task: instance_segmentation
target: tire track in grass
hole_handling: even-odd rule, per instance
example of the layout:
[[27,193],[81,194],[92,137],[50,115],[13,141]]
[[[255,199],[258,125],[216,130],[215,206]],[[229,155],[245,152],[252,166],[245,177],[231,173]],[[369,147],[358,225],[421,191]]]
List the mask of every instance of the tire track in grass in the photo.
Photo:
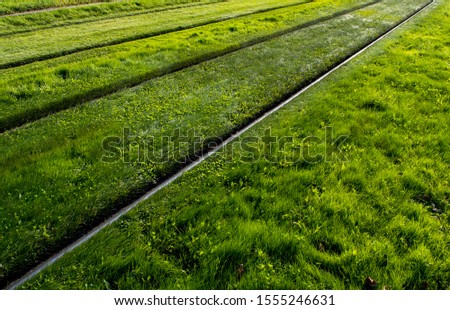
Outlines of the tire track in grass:
[[84,93],[75,95],[70,97],[66,97],[54,102],[50,103],[46,106],[24,111],[20,113],[5,118],[0,121],[0,134],[6,131],[18,128],[26,124],[40,119],[63,110],[92,101],[125,89],[138,86],[153,79],[162,77],[169,74],[175,73],[201,63],[213,60],[234,52],[238,51],[287,34],[313,26],[353,12],[363,9],[381,2],[383,0],[376,0],[358,6],[340,11],[299,25],[274,32],[274,33],[250,40],[239,45],[234,46],[218,51],[214,51],[183,61],[176,63],[160,70],[147,72],[137,77],[133,77],[127,80],[94,88]]
[[198,159],[187,164],[179,170],[157,185],[145,194],[113,215],[102,223],[92,229],[86,234],[57,253],[15,281],[6,286],[5,289],[15,289],[35,276],[44,269],[56,262],[66,254],[72,251],[93,237],[104,228],[115,222],[142,202],[148,199],[161,190],[179,178],[186,172],[191,170],[213,155],[257,124],[284,107],[315,85],[327,78],[331,74],[339,69],[360,55],[403,25],[408,22],[435,2],[435,0],[431,0],[420,8],[398,23],[392,28],[384,32],[375,39],[367,44],[361,49],[349,56],[326,72],[308,84],[302,87],[296,92],[286,95],[286,97],[260,113],[251,121],[229,135],[225,141],[210,149],[204,150],[205,153]]
[[[35,28],[21,30],[0,34],[0,38],[10,36],[26,33],[35,32],[48,29],[63,27],[67,26],[84,24],[89,23],[94,23],[100,21],[110,20],[142,15],[153,13],[157,13],[186,8],[198,7],[212,5],[225,2],[227,0],[221,0],[214,2],[199,2],[176,5],[171,5],[166,7],[145,9],[145,10],[132,11],[129,13],[113,16],[100,16],[97,18],[94,16],[90,18],[89,17],[83,20],[69,20],[65,23],[57,24],[49,26],[45,26],[39,27],[39,25]],[[4,15],[0,17],[0,18],[11,17],[19,15]],[[62,9],[66,9],[68,7],[61,7],[54,10]],[[41,11],[36,13],[34,14],[41,13]],[[311,1],[305,3],[313,2]]]
[[[152,32],[111,40],[112,41],[75,48],[64,51],[51,53],[44,55],[31,57],[24,59],[1,64],[0,65],[0,69],[4,69],[17,67],[36,62],[52,59],[69,55],[84,51],[91,50],[97,48],[106,47],[153,37],[183,30],[193,29],[197,27],[210,25],[221,22],[237,18],[249,16],[286,8],[297,6],[299,6],[313,2],[315,0],[309,0],[305,1],[300,1],[293,4],[288,4],[276,7],[262,9],[251,12],[222,17],[208,21],[195,23],[185,26],[178,26],[174,28]],[[375,2],[379,2],[383,0],[378,0]]]

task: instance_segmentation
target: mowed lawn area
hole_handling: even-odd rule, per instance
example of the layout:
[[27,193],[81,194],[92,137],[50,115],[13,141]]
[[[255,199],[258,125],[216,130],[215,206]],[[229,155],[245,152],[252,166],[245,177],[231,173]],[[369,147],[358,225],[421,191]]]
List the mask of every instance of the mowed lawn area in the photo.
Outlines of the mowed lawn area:
[[[59,8],[80,6],[82,9],[75,13],[75,17],[81,10],[83,18],[87,14],[100,15],[98,14],[104,15],[112,12],[140,10],[151,8],[168,6],[172,5],[187,4],[212,1],[215,0],[138,0],[134,1],[114,0],[3,0],[0,4],[0,16],[18,13],[24,13],[31,11],[49,10]],[[66,10],[58,10],[57,14],[72,17],[74,17],[70,11]],[[96,4],[98,3],[103,5],[87,6],[90,4]],[[29,20],[33,20],[32,16]]]
[[[241,136],[224,149],[142,203],[119,220],[20,287],[30,289],[450,289],[450,193],[448,172],[450,160],[449,105],[449,3],[439,0],[421,14]],[[281,3],[266,1],[264,10],[256,3],[243,9],[245,15],[210,20],[206,25],[198,25],[104,47],[91,46],[86,50],[0,70],[4,78],[2,103],[5,107],[0,117],[17,125],[4,127],[0,137],[0,248],[0,280],[3,287],[184,166],[183,158],[193,156],[197,139],[202,148],[227,137],[314,80],[430,2],[419,0],[353,1],[321,1]],[[139,152],[143,141],[153,141],[150,151],[161,156],[156,160]],[[207,8],[221,7],[224,3],[208,3]],[[26,53],[46,51],[38,46]],[[125,143],[133,144],[128,151],[120,147]],[[377,282],[367,288],[367,277]],[[105,139],[119,143],[105,146]],[[169,136],[173,145],[163,142]],[[133,138],[122,137],[128,131]],[[191,6],[174,10],[195,9]]]
[[[274,37],[301,29],[375,4],[376,2],[351,3],[347,0],[340,3],[333,3],[329,0],[310,4],[302,2],[298,5],[286,7],[286,5],[261,9],[261,4],[256,7],[246,8],[242,14],[228,20],[216,22],[212,20],[206,25],[195,27],[195,18],[186,19],[188,29],[181,31],[175,31],[171,23],[158,24],[158,19],[154,18],[150,26],[157,25],[164,34],[112,46],[91,49],[68,56],[34,63],[5,70],[1,74],[3,78],[0,87],[4,90],[2,99],[8,103],[0,113],[0,131],[16,127],[49,114],[99,98],[117,91],[182,69],[262,42]],[[165,12],[159,18],[167,20],[169,12]],[[90,40],[95,41],[97,36],[91,35]],[[56,44],[54,49],[59,49],[60,44]],[[83,37],[84,43],[89,38]],[[15,58],[19,55],[11,53]],[[218,16],[224,16],[215,11]]]

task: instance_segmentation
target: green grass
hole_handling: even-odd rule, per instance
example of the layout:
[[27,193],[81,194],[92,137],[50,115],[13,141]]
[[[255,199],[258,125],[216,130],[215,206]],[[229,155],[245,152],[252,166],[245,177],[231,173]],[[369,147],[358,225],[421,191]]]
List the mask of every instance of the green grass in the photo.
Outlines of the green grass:
[[[270,162],[266,161],[267,151],[261,150],[261,158],[252,162],[244,162],[239,158],[248,154],[237,147],[234,152],[218,155],[197,167],[147,201],[27,283],[22,288],[35,289],[362,289],[367,276],[377,280],[377,289],[450,289],[450,216],[448,168],[450,160],[448,57],[450,24],[446,22],[450,8],[450,2],[439,1],[438,6],[424,14],[298,98],[288,106],[255,127],[243,137],[262,137],[269,127],[273,136],[293,136],[298,142],[297,147],[306,147],[301,142],[304,137],[316,136],[324,140],[324,126],[332,126],[335,135],[350,135],[341,147],[348,161],[292,162],[280,156]],[[324,146],[322,142],[310,148],[311,154],[322,154]],[[244,264],[245,272],[239,280],[236,275],[238,264]],[[285,152],[291,155],[292,145]]]
[[182,133],[194,128],[200,137],[226,136],[267,108],[363,46],[375,37],[390,28],[423,2],[415,1],[406,2],[393,0],[298,31],[149,82],[142,85],[54,115],[0,135],[0,168],[2,175],[0,182],[0,233],[1,263],[4,275],[2,284],[20,274],[112,211],[130,200],[179,166],[176,161],[190,153],[190,149],[169,150],[161,141],[156,141],[155,150],[169,154],[169,160],[162,163],[136,162],[131,157],[131,163],[126,165],[121,162],[106,163],[100,159],[107,153],[102,149],[102,141],[109,136],[120,136],[125,126],[137,135],[154,136],[156,140],[163,136],[172,135],[178,128]]
[[35,10],[74,5],[88,4],[106,2],[113,2],[113,0],[108,0],[104,1],[100,0],[3,0],[0,4],[0,14],[6,14],[15,12],[19,12]]
[[331,18],[361,8],[361,2],[355,5],[350,1],[332,2],[322,1],[317,4],[302,5],[234,19],[222,22],[110,47],[87,51],[55,60],[44,61],[31,65],[3,70],[0,74],[0,97],[4,107],[0,112],[0,130],[12,128],[54,112],[98,98],[123,88],[135,85],[144,81],[176,71],[180,69],[257,43],[285,33],[320,22],[327,18]]
[[93,22],[107,19],[158,12],[193,6],[206,5],[219,2],[224,2],[227,0],[202,0],[196,1],[184,0],[182,1],[170,1],[162,5],[152,2],[119,2],[105,3],[101,5],[96,5],[82,6],[74,8],[62,8],[55,10],[36,12],[32,14],[4,16],[0,19],[0,35],[3,36],[20,33],[28,32],[56,27]]
[[286,5],[302,3],[308,0],[265,0],[261,2],[257,0],[244,1],[233,0],[206,6],[195,6],[170,10],[110,19],[98,20],[88,23],[78,24],[61,27],[57,27],[19,34],[0,37],[0,49],[2,53],[0,60],[0,68],[16,66],[40,60],[52,58],[98,47],[122,43],[207,24]]
[[93,6],[102,11],[102,6],[122,8],[122,9],[146,7],[154,7],[171,5],[176,4],[202,1],[200,0],[136,0],[132,1],[126,0],[3,0],[0,4],[0,15],[37,10],[70,6],[88,4],[102,4]]

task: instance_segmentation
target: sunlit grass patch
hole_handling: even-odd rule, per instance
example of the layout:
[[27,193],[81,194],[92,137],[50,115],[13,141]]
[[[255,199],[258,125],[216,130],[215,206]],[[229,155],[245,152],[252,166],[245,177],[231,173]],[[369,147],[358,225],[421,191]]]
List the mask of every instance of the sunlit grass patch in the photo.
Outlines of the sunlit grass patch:
[[[24,288],[106,288],[99,271],[110,268],[120,274],[110,280],[115,288],[254,289],[450,289],[450,267],[448,153],[449,142],[447,101],[441,101],[448,91],[446,80],[435,79],[431,92],[427,76],[444,65],[447,48],[437,51],[430,45],[417,46],[419,53],[432,56],[420,58],[412,66],[402,58],[420,40],[416,32],[442,41],[449,25],[442,26],[441,19],[449,4],[441,2],[439,6],[348,65],[245,134],[261,136],[269,126],[277,136],[323,136],[323,126],[333,126],[336,134],[349,134],[349,138],[342,146],[347,160],[293,165],[282,160],[267,162],[265,155],[252,162],[238,161],[239,153],[216,156],[200,165],[141,205],[107,229],[26,284]],[[151,275],[163,275],[154,285],[132,275],[145,269]],[[402,86],[402,76],[417,73],[415,88]],[[158,268],[152,269],[153,259],[144,258],[144,248],[159,259]],[[109,258],[105,266],[99,262],[100,255]],[[82,276],[73,271],[74,266],[81,269]],[[168,266],[165,271],[157,269],[164,264]],[[116,279],[133,279],[128,282]]]

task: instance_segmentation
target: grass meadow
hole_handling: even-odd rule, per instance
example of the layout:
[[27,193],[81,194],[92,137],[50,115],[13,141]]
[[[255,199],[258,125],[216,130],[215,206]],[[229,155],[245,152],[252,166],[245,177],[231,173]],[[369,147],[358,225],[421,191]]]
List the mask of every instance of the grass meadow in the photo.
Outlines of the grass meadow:
[[[242,138],[263,137],[269,127],[274,137],[290,136],[301,142],[304,137],[313,136],[325,141],[324,127],[333,127],[335,137],[348,134],[348,138],[339,146],[345,157],[319,161],[290,160],[296,147],[305,148],[302,144],[271,150],[255,146],[259,156],[252,162],[241,161],[248,154],[238,148],[234,153],[225,152],[202,164],[140,206],[24,286],[24,288],[167,289],[363,289],[367,275],[376,280],[378,289],[450,289],[449,186],[448,182],[449,146],[449,92],[447,65],[449,47],[445,35],[449,30],[449,24],[443,25],[442,20],[448,17],[448,3],[442,3],[428,12],[298,98],[287,107],[259,124]],[[312,154],[323,155],[326,145],[322,142],[308,147]],[[244,265],[245,273],[237,278],[236,271],[240,264]]]
[[[450,160],[448,57],[449,3],[440,0],[414,19],[241,136],[231,144],[147,200],[100,233],[20,287],[26,289],[365,289],[368,276],[376,281],[369,289],[450,289],[450,220],[448,171]],[[263,4],[232,1],[207,4],[205,13],[210,22],[105,47],[91,46],[86,50],[0,70],[1,103],[0,168],[0,286],[7,285],[184,166],[187,158],[226,138],[429,3],[422,0],[348,1],[279,2],[266,0]],[[65,27],[88,27],[84,23],[29,31],[31,37],[50,30],[63,35]],[[18,56],[10,50],[1,50],[2,56],[21,57],[47,51],[40,44]],[[158,12],[170,27],[169,12],[195,12],[197,5]],[[242,12],[228,19],[211,21],[229,9],[241,6]],[[66,44],[52,44],[53,37],[48,39],[48,49],[66,49]],[[24,33],[10,35],[18,40]],[[242,263],[245,272],[236,272]]]

